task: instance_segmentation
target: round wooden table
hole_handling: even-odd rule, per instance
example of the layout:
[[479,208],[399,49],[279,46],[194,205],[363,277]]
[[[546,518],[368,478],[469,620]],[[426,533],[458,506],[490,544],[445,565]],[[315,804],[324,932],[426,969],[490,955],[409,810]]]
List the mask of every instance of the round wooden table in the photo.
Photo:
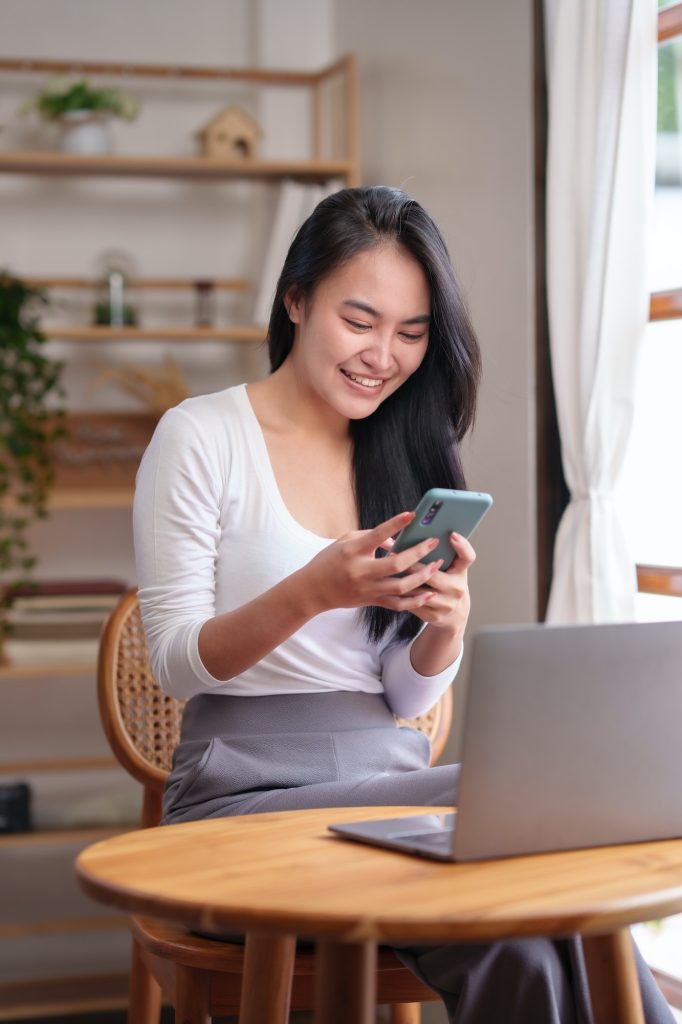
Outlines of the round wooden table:
[[[95,844],[79,855],[75,866],[82,887],[94,899],[140,914],[169,919],[200,931],[245,931],[292,944],[292,935],[316,940],[318,953],[316,1021],[320,1024],[369,1024],[373,1017],[374,960],[377,943],[467,941],[538,935],[555,937],[582,934],[596,1024],[644,1024],[628,925],[682,912],[682,839],[459,864],[440,863],[343,840],[326,831],[329,823],[445,810],[449,809],[377,807],[311,810],[209,820],[130,832]],[[240,1021],[252,1024],[248,985],[245,981]],[[247,943],[245,979],[258,975]]]

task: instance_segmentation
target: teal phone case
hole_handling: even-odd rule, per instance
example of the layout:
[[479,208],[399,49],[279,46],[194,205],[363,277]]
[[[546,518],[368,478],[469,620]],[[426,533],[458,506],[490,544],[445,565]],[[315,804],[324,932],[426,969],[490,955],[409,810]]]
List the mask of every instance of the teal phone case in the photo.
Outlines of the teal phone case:
[[450,532],[457,532],[468,539],[493,503],[492,497],[487,493],[434,488],[425,493],[417,507],[414,520],[401,531],[392,550],[398,552],[413,546],[421,541],[431,537],[436,537],[440,540],[438,546],[420,561],[427,562],[443,559],[442,572],[451,565],[455,555],[449,539]]

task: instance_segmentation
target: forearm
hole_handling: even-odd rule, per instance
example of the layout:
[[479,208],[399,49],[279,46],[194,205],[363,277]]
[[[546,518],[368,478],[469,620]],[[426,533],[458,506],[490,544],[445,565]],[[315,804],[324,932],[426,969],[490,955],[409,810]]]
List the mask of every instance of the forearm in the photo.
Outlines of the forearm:
[[463,641],[464,627],[452,629],[431,624],[424,628],[411,645],[410,658],[413,669],[423,676],[435,676],[442,672],[455,662],[461,653]]
[[[448,661],[436,672],[423,672],[414,665],[413,652],[415,645],[420,645],[421,637],[426,633],[428,626],[409,644],[393,644],[384,655],[382,665],[382,677],[385,698],[393,713],[402,718],[413,718],[428,711],[452,682],[459,670],[462,651],[461,645],[458,655]],[[430,664],[423,668],[431,668]]]
[[204,623],[199,634],[198,647],[201,660],[207,671],[217,680],[224,681],[235,677],[250,668],[296,632],[320,610],[305,588],[302,570],[292,574],[258,597],[233,611],[220,614]]

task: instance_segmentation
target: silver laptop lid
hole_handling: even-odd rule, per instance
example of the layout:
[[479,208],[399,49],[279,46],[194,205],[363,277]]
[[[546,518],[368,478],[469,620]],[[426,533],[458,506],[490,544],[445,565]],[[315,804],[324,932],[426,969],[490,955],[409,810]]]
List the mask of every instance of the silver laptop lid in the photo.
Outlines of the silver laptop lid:
[[463,859],[565,849],[575,847],[682,836],[682,622],[585,626],[532,626],[483,629],[474,638],[469,691],[466,702],[455,858]]

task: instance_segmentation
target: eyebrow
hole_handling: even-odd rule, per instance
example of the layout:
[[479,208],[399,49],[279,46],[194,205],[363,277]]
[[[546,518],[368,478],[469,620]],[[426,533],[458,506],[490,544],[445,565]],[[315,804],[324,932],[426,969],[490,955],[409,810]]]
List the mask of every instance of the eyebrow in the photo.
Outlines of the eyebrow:
[[[341,305],[349,306],[353,308],[366,313],[376,318],[380,319],[382,314],[367,303],[357,299],[344,299]],[[431,318],[429,314],[423,314],[404,320],[400,322],[409,325],[424,324],[428,324]]]

